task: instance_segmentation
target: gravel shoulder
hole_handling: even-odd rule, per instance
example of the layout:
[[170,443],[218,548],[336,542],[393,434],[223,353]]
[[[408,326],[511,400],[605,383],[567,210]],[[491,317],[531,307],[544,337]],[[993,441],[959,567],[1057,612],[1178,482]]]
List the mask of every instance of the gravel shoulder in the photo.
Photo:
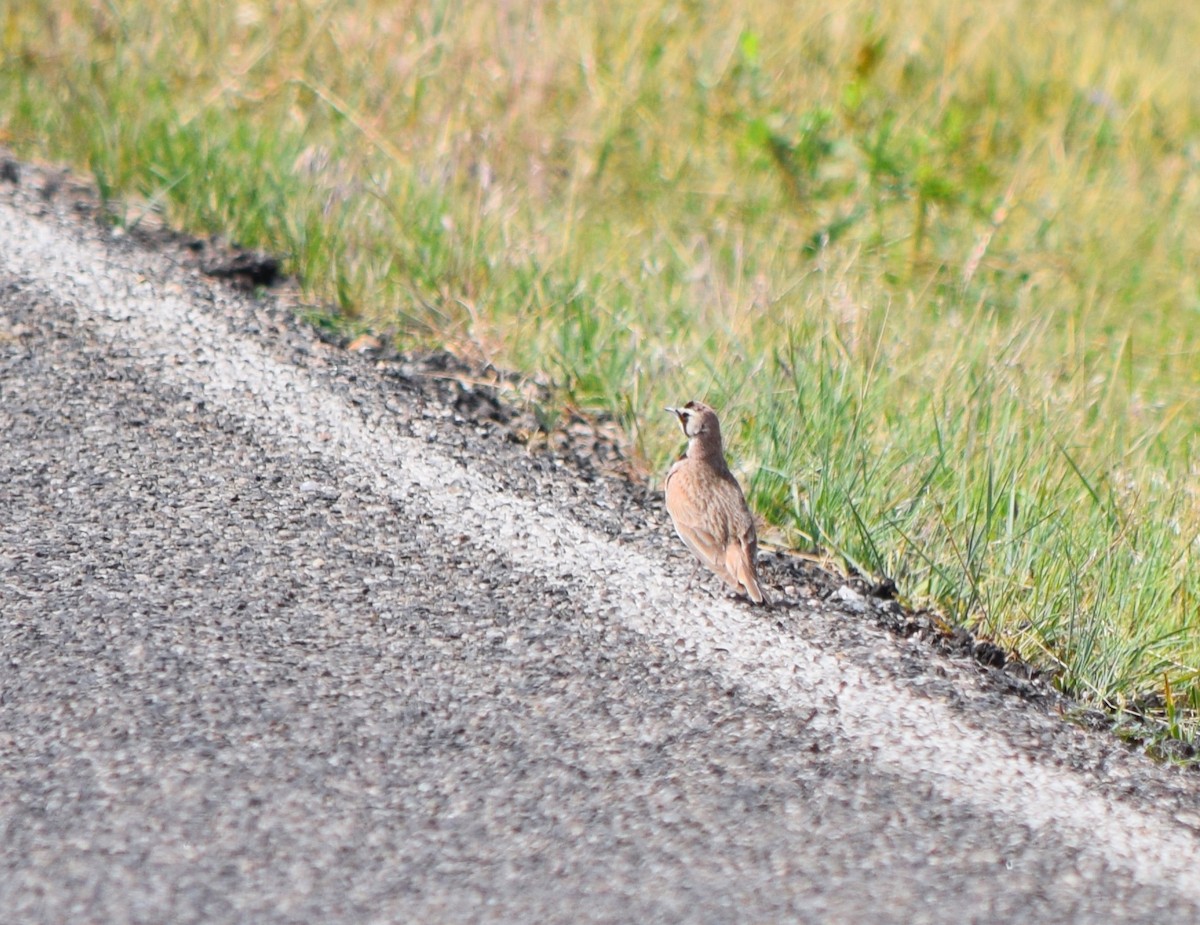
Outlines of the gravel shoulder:
[[724,597],[704,579],[682,592],[693,567],[671,534],[658,491],[617,476],[621,455],[609,434],[584,426],[529,446],[529,419],[449,357],[367,357],[328,345],[271,299],[254,299],[202,273],[207,256],[185,240],[160,236],[154,248],[91,220],[86,191],[33,170],[0,188],[0,716],[0,903],[10,921],[562,921],[1119,921],[1196,922],[1200,912],[1200,774],[1150,762],[1107,735],[1062,720],[1063,702],[1033,680],[959,656],[897,605],[783,555],[763,567],[778,607],[764,611]]

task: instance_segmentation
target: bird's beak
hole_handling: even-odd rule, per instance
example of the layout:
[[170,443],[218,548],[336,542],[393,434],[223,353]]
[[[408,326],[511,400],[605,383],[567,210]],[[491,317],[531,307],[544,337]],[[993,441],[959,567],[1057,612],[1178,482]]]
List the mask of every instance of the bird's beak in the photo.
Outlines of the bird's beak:
[[673,407],[668,406],[663,409],[666,411],[679,416],[680,412],[679,408]]

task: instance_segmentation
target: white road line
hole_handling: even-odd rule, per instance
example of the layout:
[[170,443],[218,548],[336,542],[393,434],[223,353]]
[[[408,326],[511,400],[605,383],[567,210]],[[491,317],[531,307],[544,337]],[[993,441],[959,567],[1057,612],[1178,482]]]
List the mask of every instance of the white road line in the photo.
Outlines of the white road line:
[[1142,885],[1171,889],[1200,906],[1200,846],[1194,834],[1159,812],[1142,812],[1088,788],[1087,781],[1070,770],[1040,762],[998,738],[982,741],[943,704],[867,676],[863,671],[796,638],[783,637],[760,615],[723,600],[680,601],[676,579],[654,562],[587,529],[545,505],[500,491],[426,442],[370,429],[357,410],[325,392],[305,371],[274,361],[258,341],[230,337],[220,322],[191,307],[177,287],[156,285],[120,270],[100,248],[79,243],[0,204],[0,270],[55,293],[116,343],[155,360],[155,374],[179,389],[202,391],[206,400],[351,470],[386,496],[414,498],[437,513],[448,532],[489,537],[519,570],[566,586],[594,612],[664,642],[730,682],[769,697],[783,709],[808,717],[818,728],[858,744],[884,769],[927,782],[944,797],[1053,835],[1088,857],[1123,868]]

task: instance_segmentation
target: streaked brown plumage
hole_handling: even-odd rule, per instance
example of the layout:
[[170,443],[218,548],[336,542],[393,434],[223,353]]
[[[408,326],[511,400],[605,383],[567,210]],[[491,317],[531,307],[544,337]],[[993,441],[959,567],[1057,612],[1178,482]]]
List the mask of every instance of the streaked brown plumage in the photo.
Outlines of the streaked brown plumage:
[[676,415],[689,442],[686,452],[669,470],[665,487],[666,505],[679,536],[704,565],[738,592],[746,594],[757,604],[765,600],[756,572],[757,541],[754,521],[741,489],[725,461],[718,417],[711,407],[699,401],[689,401],[684,407],[666,409]]

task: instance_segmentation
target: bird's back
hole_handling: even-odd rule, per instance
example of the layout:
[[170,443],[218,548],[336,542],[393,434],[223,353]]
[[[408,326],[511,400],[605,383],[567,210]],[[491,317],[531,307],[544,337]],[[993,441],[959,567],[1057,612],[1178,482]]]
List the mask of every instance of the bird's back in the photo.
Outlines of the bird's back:
[[686,544],[708,568],[737,590],[744,590],[756,603],[763,600],[754,565],[757,546],[755,527],[741,488],[722,460],[721,466],[691,457],[683,457],[672,466],[666,480],[666,505],[679,534]]

